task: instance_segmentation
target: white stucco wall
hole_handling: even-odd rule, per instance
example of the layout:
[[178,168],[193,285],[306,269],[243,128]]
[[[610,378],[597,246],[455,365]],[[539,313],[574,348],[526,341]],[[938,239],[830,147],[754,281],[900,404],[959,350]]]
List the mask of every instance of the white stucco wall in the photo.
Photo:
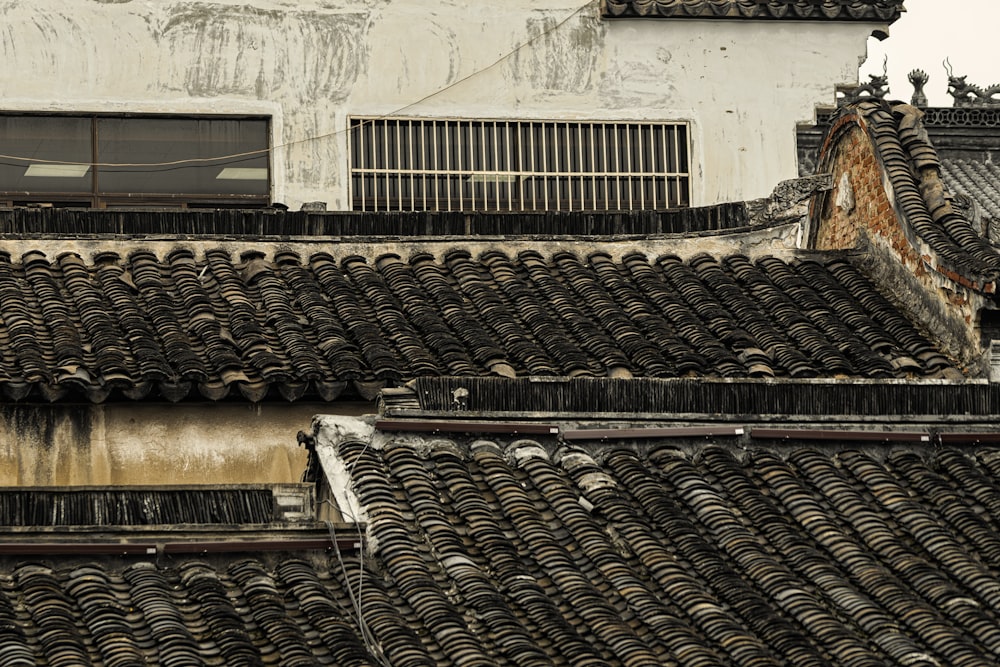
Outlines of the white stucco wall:
[[304,201],[325,200],[333,210],[349,206],[345,122],[349,114],[542,119],[645,120],[690,121],[692,130],[694,205],[765,196],[779,180],[796,176],[794,136],[796,122],[811,121],[815,104],[833,104],[835,84],[855,82],[868,35],[881,24],[777,21],[602,20],[598,0],[508,0],[492,3],[463,0],[72,0],[0,0],[3,22],[0,32],[0,108],[7,110],[269,114],[273,119],[274,198],[296,209]]

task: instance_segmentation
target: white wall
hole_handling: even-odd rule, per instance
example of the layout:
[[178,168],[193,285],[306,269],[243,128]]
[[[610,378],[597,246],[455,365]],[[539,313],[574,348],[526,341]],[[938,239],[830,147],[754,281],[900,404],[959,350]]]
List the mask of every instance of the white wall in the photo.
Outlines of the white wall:
[[392,114],[457,117],[682,120],[692,123],[694,205],[765,196],[780,179],[795,177],[794,123],[811,121],[815,104],[833,104],[835,85],[854,81],[874,24],[770,21],[602,20],[597,0],[507,0],[493,3],[458,0],[214,0],[2,0],[0,109],[269,114],[274,118],[274,199],[296,208],[303,201],[326,200],[332,209],[348,207],[345,123],[348,114]]

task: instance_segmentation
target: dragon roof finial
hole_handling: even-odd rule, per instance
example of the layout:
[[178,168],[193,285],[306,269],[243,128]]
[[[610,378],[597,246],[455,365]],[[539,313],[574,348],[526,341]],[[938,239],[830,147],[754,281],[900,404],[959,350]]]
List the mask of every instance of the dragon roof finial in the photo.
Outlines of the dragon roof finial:
[[958,107],[985,106],[1000,105],[1000,97],[994,97],[1000,95],[1000,84],[995,84],[985,89],[967,82],[967,76],[955,76],[949,59],[945,59],[943,64],[948,75],[948,94],[954,98],[953,106]]
[[867,99],[873,99],[882,100],[889,92],[887,69],[887,61],[888,57],[886,56],[883,62],[883,71],[881,75],[869,74],[870,81],[859,85],[853,88],[843,87],[838,87],[837,92],[837,105],[840,106]]

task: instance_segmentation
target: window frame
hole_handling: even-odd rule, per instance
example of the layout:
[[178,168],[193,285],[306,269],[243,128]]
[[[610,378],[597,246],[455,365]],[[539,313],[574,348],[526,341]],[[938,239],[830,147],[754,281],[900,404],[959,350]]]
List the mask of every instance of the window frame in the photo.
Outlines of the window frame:
[[[26,190],[0,190],[0,206],[34,206],[77,207],[107,209],[142,208],[259,208],[271,205],[274,182],[274,167],[272,159],[273,137],[273,124],[271,115],[260,114],[145,113],[83,112],[64,111],[52,112],[17,111],[0,111],[0,118],[66,118],[87,120],[90,124],[90,163],[100,163],[98,127],[101,120],[112,119],[203,121],[263,121],[265,145],[260,148],[266,162],[266,181],[263,194],[168,192],[130,192],[102,191],[99,181],[100,167],[92,165],[87,176],[88,188],[75,192],[71,190],[42,192]],[[144,162],[140,157],[136,162]]]
[[[692,198],[691,122],[658,120],[502,119],[352,115],[348,117],[348,197],[352,211],[514,211],[663,210],[690,207]],[[613,137],[623,145],[608,146]]]

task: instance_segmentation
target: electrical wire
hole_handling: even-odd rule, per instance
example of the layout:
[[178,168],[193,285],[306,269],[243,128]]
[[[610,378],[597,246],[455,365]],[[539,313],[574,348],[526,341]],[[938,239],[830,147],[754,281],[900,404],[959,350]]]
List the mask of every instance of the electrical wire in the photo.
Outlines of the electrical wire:
[[[364,548],[365,542],[360,522],[349,507],[342,508],[328,498],[322,501],[338,511],[352,522],[357,528],[360,547],[359,567],[357,581],[357,592],[351,585],[350,577],[338,545],[335,527],[330,520],[325,521],[332,540],[347,592],[353,608],[356,622],[369,653],[385,667],[391,667],[366,622],[364,613],[362,597],[364,578],[365,553]],[[369,436],[363,447],[347,470],[347,477],[352,480],[356,466],[374,442],[375,434],[374,429]]]
[[[330,138],[349,132],[353,127],[291,141],[256,150],[205,158],[190,158],[161,162],[125,163],[81,162],[46,159],[4,154],[0,154],[0,159],[13,160],[43,164],[61,164],[79,166],[104,167],[165,167],[251,157],[270,154],[277,150]],[[460,85],[500,65],[531,45],[558,30],[586,9],[601,0],[589,0],[567,16],[549,28],[519,44],[490,64],[416,100],[396,109],[380,119],[391,118],[447,92]],[[377,119],[369,119],[359,126],[373,122]]]
[[[361,553],[359,560],[359,566],[357,592],[352,587],[345,563],[338,544],[335,526],[331,521],[325,520],[326,524],[331,537],[347,593],[351,603],[354,619],[361,633],[362,639],[370,655],[385,667],[391,667],[378,643],[365,620],[362,597],[364,569],[364,538],[359,524],[355,521],[357,526]],[[333,507],[338,507],[328,499],[321,501]]]

